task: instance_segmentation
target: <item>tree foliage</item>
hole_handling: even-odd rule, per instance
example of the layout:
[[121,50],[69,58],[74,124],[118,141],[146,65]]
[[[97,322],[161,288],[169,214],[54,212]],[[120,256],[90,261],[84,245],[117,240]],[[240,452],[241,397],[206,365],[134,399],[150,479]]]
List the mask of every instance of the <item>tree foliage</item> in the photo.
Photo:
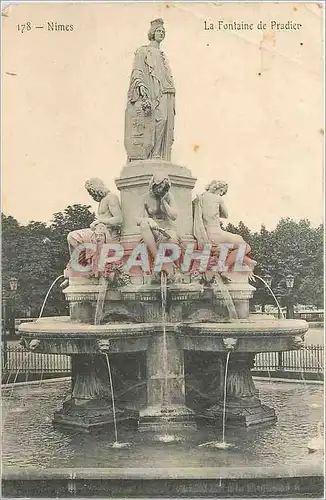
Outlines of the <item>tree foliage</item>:
[[[17,316],[25,314],[28,308],[32,316],[37,316],[41,308],[45,296],[50,285],[57,277],[61,275],[69,259],[67,244],[67,236],[70,230],[89,226],[96,216],[90,210],[90,206],[80,205],[73,205],[67,207],[64,211],[54,214],[53,219],[50,225],[40,222],[32,221],[26,225],[20,225],[17,220],[10,216],[2,215],[2,293],[8,300],[10,308],[15,310]],[[67,305],[62,292],[59,287],[54,287],[48,299],[44,315],[67,314]],[[16,293],[10,292],[9,281],[13,276],[19,280]]]
[[[23,315],[26,308],[30,308],[32,316],[36,316],[39,312],[45,295],[53,280],[62,273],[69,259],[67,243],[67,235],[72,230],[89,227],[95,216],[88,205],[70,205],[62,211],[54,214],[51,223],[47,225],[43,222],[32,221],[23,226],[12,216],[2,215],[2,278],[3,294],[9,298],[16,315]],[[257,261],[256,274],[263,277],[269,274],[272,278],[272,288],[281,302],[286,303],[288,296],[285,279],[287,275],[292,274],[295,280],[291,296],[294,303],[315,305],[319,307],[323,306],[323,226],[315,227],[306,219],[298,221],[286,218],[281,219],[274,230],[268,230],[262,224],[260,231],[252,232],[242,221],[237,225],[228,224],[224,228],[231,232],[241,234],[245,241],[251,246],[253,258]],[[67,314],[67,308],[63,293],[58,286],[55,286],[49,297],[45,311],[46,315]],[[257,280],[254,300],[256,304],[273,304],[273,298],[264,285]],[[18,291],[10,295],[9,280],[12,276],[19,279]]]
[[[307,304],[321,307],[323,303],[323,225],[312,227],[310,221],[306,219],[295,221],[289,218],[285,218],[280,220],[274,230],[267,230],[263,224],[259,232],[251,232],[241,221],[238,226],[227,226],[226,229],[242,235],[246,242],[251,245],[253,257],[257,262],[255,274],[262,277],[270,275],[272,279],[272,288],[275,294],[282,304],[288,304],[289,296],[294,304]],[[255,285],[256,289],[254,296],[255,303],[263,305],[268,304],[274,304],[274,300],[264,284],[257,280]],[[287,290],[286,277],[290,275],[294,276],[294,285],[292,290]]]

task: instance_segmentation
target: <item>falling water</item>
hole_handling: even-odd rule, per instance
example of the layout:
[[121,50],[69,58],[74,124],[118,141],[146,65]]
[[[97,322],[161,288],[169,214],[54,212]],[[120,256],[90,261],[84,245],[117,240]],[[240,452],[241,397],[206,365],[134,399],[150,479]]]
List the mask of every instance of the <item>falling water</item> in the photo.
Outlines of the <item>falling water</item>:
[[109,377],[111,394],[112,401],[113,419],[114,425],[115,439],[115,443],[118,443],[118,437],[117,424],[116,417],[115,400],[114,396],[113,387],[112,376],[110,363],[109,358],[107,352],[105,355],[107,364]]
[[[238,318],[237,312],[232,298],[230,294],[228,289],[224,283],[220,275],[216,273],[215,278],[216,282],[221,293],[225,304],[228,310],[229,318],[231,320],[237,320]],[[216,287],[213,287],[214,293],[216,293]]]
[[130,445],[130,443],[120,443],[118,440],[118,433],[116,416],[116,412],[115,401],[113,385],[111,367],[109,357],[107,353],[105,353],[105,356],[108,369],[110,388],[111,394],[112,408],[113,418],[114,428],[115,440],[111,447],[114,448],[121,448],[126,447]]
[[99,281],[99,282],[100,287],[97,299],[95,314],[94,320],[94,324],[97,325],[99,324],[102,318],[105,300],[108,286],[108,281],[105,277],[101,277]]
[[165,272],[161,272],[161,305],[162,317],[163,339],[163,362],[164,384],[164,391],[162,401],[163,405],[168,403],[168,355],[167,348],[166,325],[166,316],[167,294],[167,276]]
[[[29,356],[31,353],[32,352],[28,352],[21,362],[17,370],[14,380],[16,381],[18,375],[20,370],[23,368],[23,365],[25,361]],[[12,367],[11,369],[10,367],[9,372],[5,385],[9,383],[10,383],[10,379],[13,372],[14,371]],[[3,370],[7,367],[9,368],[10,365],[14,365],[11,363],[10,362],[10,356],[9,356],[6,364]],[[20,350],[16,352],[23,352]]]
[[210,447],[220,449],[227,449],[233,446],[232,444],[225,441],[226,419],[226,410],[227,388],[227,380],[229,360],[231,352],[232,351],[228,351],[226,359],[224,378],[223,397],[223,403],[222,426],[222,442],[214,441],[204,443],[199,445],[199,447]]
[[42,317],[45,306],[49,295],[56,282],[61,278],[64,278],[64,275],[60,275],[54,280],[48,290],[43,302],[38,319],[40,319]]
[[[109,357],[107,353],[105,353],[106,362],[108,370],[109,379],[111,396],[112,406],[113,419],[115,439],[114,443],[112,444],[112,448],[122,448],[130,445],[128,443],[119,443],[118,438],[118,434],[116,414],[115,400],[113,384],[111,368]],[[98,325],[102,319],[105,301],[108,285],[108,280],[102,276],[99,281],[100,288],[98,294],[95,312],[94,321],[94,325]]]
[[300,376],[303,383],[304,388],[305,392],[307,392],[307,388],[305,374],[305,363],[303,362],[301,363],[300,364]]
[[[11,402],[15,386],[20,370],[22,369],[25,362],[30,357],[31,353],[31,351],[29,351],[24,357],[16,372],[14,379],[11,386],[11,390],[9,395],[9,399],[8,408],[6,409],[6,413],[3,419],[3,425],[5,424],[6,418],[9,412],[11,406]],[[9,378],[7,381],[8,382]]]
[[40,387],[43,381],[44,369],[42,365],[42,369],[40,378],[39,382],[38,387]]
[[223,410],[222,429],[222,444],[226,444],[225,442],[225,438],[226,418],[226,408],[227,388],[227,381],[228,367],[230,355],[230,350],[227,354],[225,369],[224,380],[223,400]]
[[274,299],[279,311],[280,315],[283,318],[281,319],[285,319],[284,316],[283,312],[279,303],[274,293],[271,288],[264,279],[257,275],[253,274],[254,277],[259,279],[262,283],[263,282],[270,292]]
[[[162,318],[163,340],[163,363],[164,385],[162,397],[162,407],[166,406],[170,403],[168,380],[168,353],[167,346],[166,323],[167,294],[167,275],[165,272],[161,272],[161,306]],[[177,436],[169,434],[167,428],[165,434],[158,437],[158,441],[165,443],[169,443],[181,440]]]

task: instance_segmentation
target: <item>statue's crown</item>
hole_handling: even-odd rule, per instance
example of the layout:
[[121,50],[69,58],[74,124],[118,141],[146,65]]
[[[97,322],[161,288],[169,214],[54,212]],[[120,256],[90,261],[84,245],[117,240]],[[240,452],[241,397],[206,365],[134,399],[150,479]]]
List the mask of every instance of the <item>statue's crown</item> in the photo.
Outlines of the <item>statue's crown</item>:
[[164,24],[164,22],[162,18],[158,18],[151,21],[151,29],[156,29],[160,26],[163,26]]

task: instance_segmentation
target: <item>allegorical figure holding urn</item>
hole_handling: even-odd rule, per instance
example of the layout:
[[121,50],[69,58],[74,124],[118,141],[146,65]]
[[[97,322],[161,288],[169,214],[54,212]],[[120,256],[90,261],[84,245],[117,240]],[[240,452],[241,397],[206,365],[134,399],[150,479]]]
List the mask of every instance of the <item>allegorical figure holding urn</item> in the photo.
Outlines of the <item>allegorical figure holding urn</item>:
[[136,51],[131,76],[128,94],[128,101],[126,111],[125,138],[125,144],[129,161],[143,159],[158,158],[170,161],[174,129],[175,101],[175,89],[172,74],[166,56],[160,49],[160,44],[165,38],[164,24],[162,19],[154,19],[151,24],[148,36],[150,43],[141,47]]

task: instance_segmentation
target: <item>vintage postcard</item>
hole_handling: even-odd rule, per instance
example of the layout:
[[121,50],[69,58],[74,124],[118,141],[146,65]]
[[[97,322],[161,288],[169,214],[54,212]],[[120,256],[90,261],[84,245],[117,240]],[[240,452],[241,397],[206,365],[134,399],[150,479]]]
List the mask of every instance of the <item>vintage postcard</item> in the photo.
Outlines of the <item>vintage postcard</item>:
[[324,4],[314,2],[2,2],[2,182],[2,497],[90,497],[323,498],[324,488],[324,295],[323,290]]

